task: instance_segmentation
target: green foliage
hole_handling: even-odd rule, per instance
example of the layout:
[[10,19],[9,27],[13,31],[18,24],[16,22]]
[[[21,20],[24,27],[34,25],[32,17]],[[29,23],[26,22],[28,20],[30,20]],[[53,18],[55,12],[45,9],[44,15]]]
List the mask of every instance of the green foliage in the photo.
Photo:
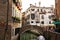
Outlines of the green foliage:
[[16,22],[20,22],[20,19],[17,17],[12,17],[13,21]]

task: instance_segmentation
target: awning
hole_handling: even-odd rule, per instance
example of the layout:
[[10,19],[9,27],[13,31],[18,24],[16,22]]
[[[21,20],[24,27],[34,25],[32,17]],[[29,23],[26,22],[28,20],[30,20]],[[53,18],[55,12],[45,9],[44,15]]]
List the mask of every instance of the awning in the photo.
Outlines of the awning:
[[60,20],[56,20],[58,21],[55,21],[51,24],[60,24]]

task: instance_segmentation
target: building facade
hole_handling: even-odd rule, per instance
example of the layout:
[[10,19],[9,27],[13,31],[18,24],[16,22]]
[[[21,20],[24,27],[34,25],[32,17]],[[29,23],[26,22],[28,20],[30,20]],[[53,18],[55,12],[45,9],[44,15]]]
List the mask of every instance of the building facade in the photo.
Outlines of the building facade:
[[13,26],[11,30],[11,35],[12,37],[16,35],[18,33],[20,33],[16,31],[20,31],[19,30],[22,26],[22,20],[21,7],[22,5],[21,0],[13,0],[12,5],[12,17],[13,21],[12,26]]
[[54,21],[51,19],[52,14],[53,16],[54,14],[54,8],[52,7],[38,7],[34,5],[30,4],[30,7],[27,9],[25,13],[27,14],[25,15],[27,20],[26,19],[27,23],[27,24],[34,25],[43,26],[52,25],[54,24],[50,24]]
[[[21,6],[23,5],[21,4],[21,0],[0,0],[0,22],[7,24],[7,22],[8,22],[8,25],[10,25],[11,26],[11,30],[9,32],[11,31],[11,33],[8,35],[10,39],[6,39],[6,40],[11,40],[11,36],[13,36],[12,34],[15,34],[15,30],[16,28],[20,28],[21,27],[21,21],[20,21],[22,18],[21,18],[22,15],[21,15]],[[8,17],[8,21],[7,21],[7,17]],[[1,34],[4,35],[4,33]],[[8,3],[8,1],[10,2]],[[8,16],[7,13],[8,13]],[[8,26],[9,27],[9,26]],[[14,29],[14,30],[13,30]],[[9,35],[10,35],[10,36]],[[3,39],[4,39],[4,38]]]
[[60,0],[55,0],[55,14],[60,21]]

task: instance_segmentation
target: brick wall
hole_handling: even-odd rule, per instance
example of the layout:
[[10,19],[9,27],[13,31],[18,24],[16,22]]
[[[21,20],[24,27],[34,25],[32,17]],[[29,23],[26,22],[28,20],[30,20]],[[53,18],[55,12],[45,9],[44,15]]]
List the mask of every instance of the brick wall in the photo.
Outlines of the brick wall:
[[55,0],[55,4],[56,14],[57,18],[60,18],[60,0]]
[[[7,1],[5,0],[5,2],[2,0],[0,0],[0,21],[2,21],[6,22],[7,16]],[[8,18],[9,22],[11,22],[12,10],[12,2],[13,1],[9,0],[9,9]]]
[[[4,36],[6,25],[4,24],[6,24],[7,14],[7,0],[0,0],[0,40],[4,40]],[[8,20],[8,25],[9,23],[8,29],[5,35],[6,35],[5,38],[6,36],[6,40],[11,40],[11,28],[12,18],[11,20],[12,14],[12,0],[9,0],[9,7]],[[6,23],[4,23],[4,22],[5,22]]]
[[7,28],[6,35],[5,33],[6,23],[1,23],[0,21],[0,40],[4,40],[4,35],[5,35],[5,39],[7,40],[11,40],[11,27],[12,26],[8,25],[8,30]]

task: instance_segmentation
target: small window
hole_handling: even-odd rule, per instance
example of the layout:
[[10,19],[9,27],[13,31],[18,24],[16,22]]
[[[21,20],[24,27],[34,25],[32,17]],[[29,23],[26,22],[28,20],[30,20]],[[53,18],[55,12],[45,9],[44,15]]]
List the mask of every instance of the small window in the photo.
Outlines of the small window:
[[31,9],[33,11],[36,9]]
[[51,19],[51,16],[49,16],[49,19]]
[[51,24],[51,21],[49,21],[49,24]]
[[33,21],[30,22],[33,23]]
[[42,13],[42,8],[41,11]]
[[36,10],[39,12],[39,9]]
[[41,19],[44,19],[44,15],[40,16],[43,18]]
[[41,24],[44,24],[44,21],[42,21]]

